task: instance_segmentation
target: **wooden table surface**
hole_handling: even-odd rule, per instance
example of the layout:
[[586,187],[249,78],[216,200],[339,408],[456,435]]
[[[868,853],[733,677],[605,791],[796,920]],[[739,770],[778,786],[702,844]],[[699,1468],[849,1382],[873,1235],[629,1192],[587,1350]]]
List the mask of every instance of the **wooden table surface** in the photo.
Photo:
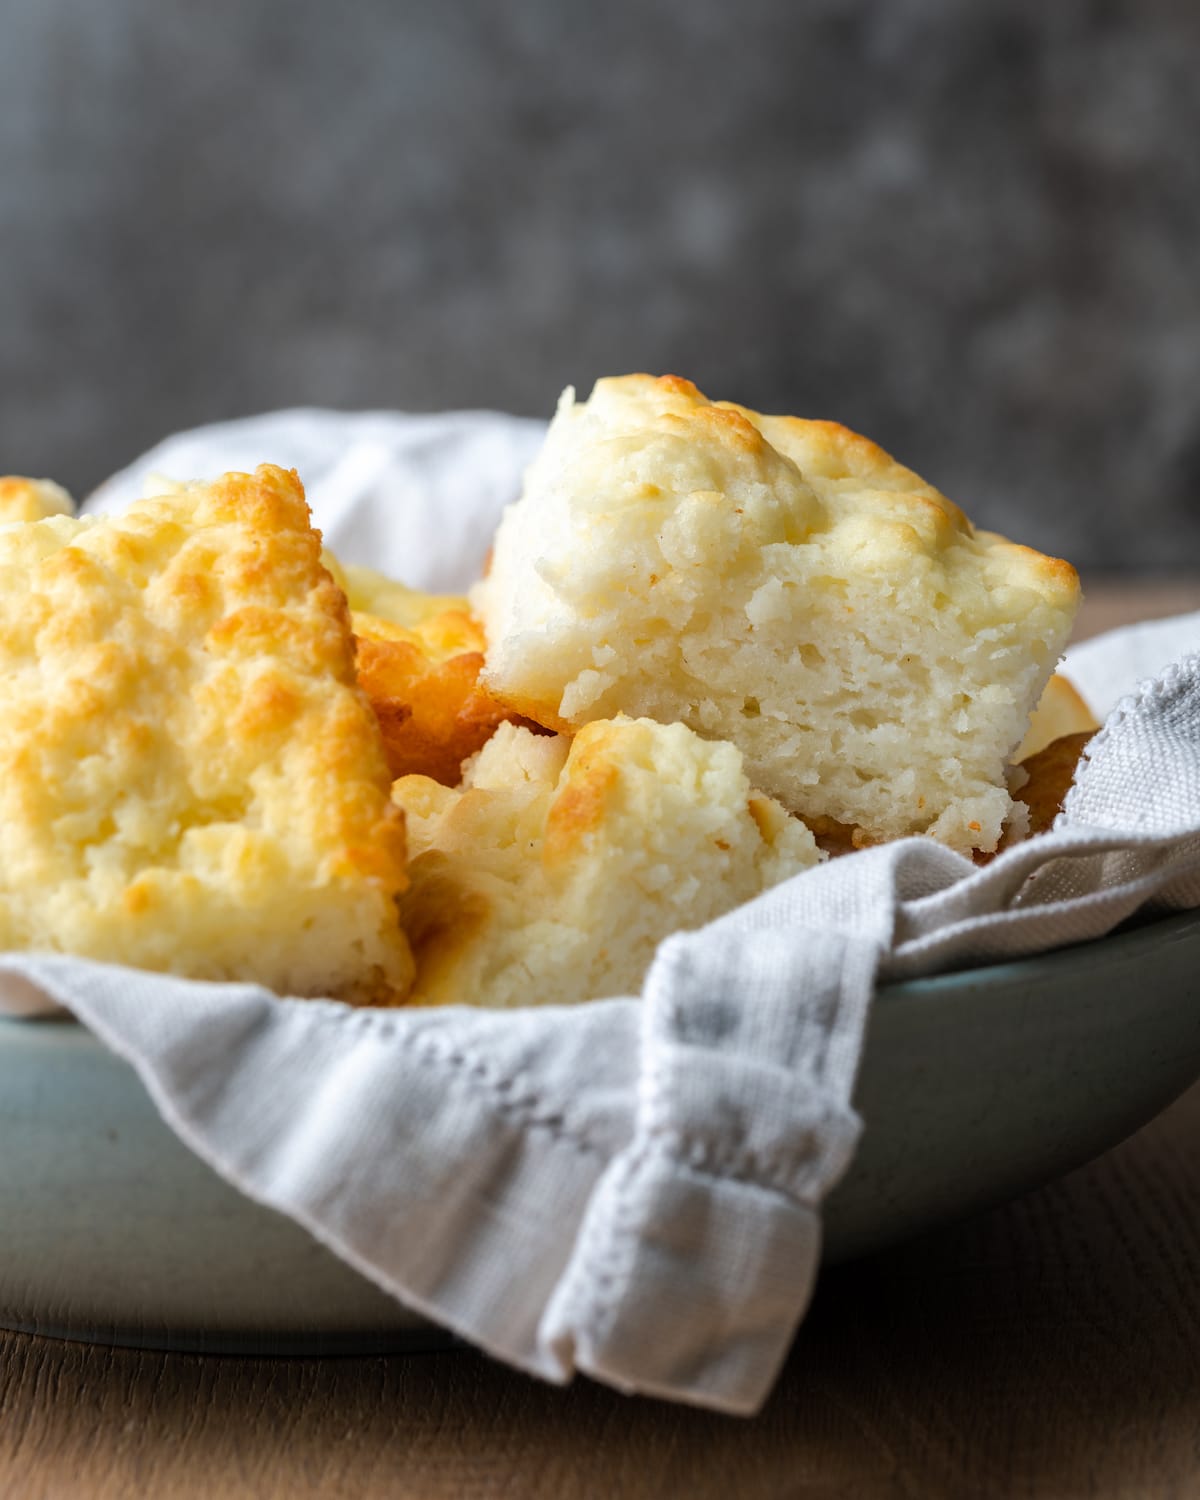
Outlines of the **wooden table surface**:
[[[0,1333],[0,1495],[6,1500],[143,1496],[394,1497],[572,1497],[1019,1496],[1200,1496],[1200,1091],[1198,1086],[1150,1126],[1098,1161],[1000,1210],[898,1249],[825,1274],[776,1391],[757,1420],[739,1421],[617,1395],[587,1382],[557,1391],[468,1352],[358,1359],[258,1360],[131,1352]],[[1200,582],[1155,586],[1094,583],[1080,632],[1200,605]]]

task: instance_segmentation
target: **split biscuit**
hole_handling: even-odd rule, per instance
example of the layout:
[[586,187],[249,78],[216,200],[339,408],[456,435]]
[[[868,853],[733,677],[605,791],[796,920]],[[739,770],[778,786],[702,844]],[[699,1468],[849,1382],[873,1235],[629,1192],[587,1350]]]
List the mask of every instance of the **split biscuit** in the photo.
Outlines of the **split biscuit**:
[[587,725],[572,741],[505,723],[467,767],[462,789],[452,790],[422,776],[398,780],[393,791],[409,817],[411,885],[401,906],[417,962],[414,1004],[472,1003],[496,1008],[572,1002],[637,992],[659,942],[674,931],[698,927],[822,859],[807,828],[772,800],[752,790],[734,746],[703,740],[683,726],[620,718]]
[[685,379],[639,375],[600,381],[586,404],[567,391],[519,500],[506,512],[497,535],[490,574],[472,595],[489,639],[484,683],[514,711],[565,732],[619,713],[686,725],[741,748],[751,781],[806,818],[831,820],[869,843],[927,833],[964,852],[995,849],[1007,823],[1018,834],[1025,821],[1006,784],[1010,761],[1066,640],[1080,595],[1072,567],[973,527],[954,504],[871,442],[834,423],[765,416],[728,403],[711,403]]

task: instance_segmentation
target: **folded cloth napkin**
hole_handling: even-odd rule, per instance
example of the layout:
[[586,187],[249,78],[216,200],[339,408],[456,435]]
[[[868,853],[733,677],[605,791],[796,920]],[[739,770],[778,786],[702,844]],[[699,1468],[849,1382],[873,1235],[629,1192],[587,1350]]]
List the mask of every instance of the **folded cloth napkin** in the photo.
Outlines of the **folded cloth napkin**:
[[[25,1016],[65,1007],[135,1067],[168,1123],[185,1143],[246,1195],[281,1210],[395,1297],[507,1361],[557,1382],[580,1370],[617,1387],[742,1414],[761,1406],[804,1311],[820,1257],[820,1203],[850,1162],[860,1126],[851,1102],[867,1012],[877,981],[1013,957],[1101,935],[1140,909],[1200,906],[1200,653],[1200,615],[1078,647],[1067,668],[1105,712],[1114,688],[1137,689],[1111,712],[1052,832],[1013,848],[982,869],[931,841],[916,838],[858,853],[799,876],[700,931],[673,936],[660,947],[640,997],[500,1013],[471,1009],[374,1011],[279,998],[255,986],[193,983],[55,955],[0,956],[0,1008]],[[538,425],[485,414],[416,418],[296,412],[234,423],[171,439],[100,490],[96,509],[125,504],[151,470],[188,478],[267,460],[300,466],[319,523],[347,561],[365,561],[421,587],[461,588],[471,580],[539,435]]]

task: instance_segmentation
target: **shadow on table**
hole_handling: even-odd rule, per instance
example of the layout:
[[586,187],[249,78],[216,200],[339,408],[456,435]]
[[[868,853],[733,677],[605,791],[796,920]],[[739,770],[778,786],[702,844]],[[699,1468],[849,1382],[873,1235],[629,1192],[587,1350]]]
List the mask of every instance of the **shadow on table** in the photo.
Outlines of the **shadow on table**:
[[0,1488],[4,1493],[300,1495],[734,1496],[1047,1495],[1200,1490],[1200,1150],[1200,1088],[1149,1128],[1098,1162],[1006,1208],[885,1255],[827,1273],[774,1396],[758,1419],[747,1423],[620,1396],[585,1382],[559,1392],[468,1352],[347,1360],[240,1360],[152,1354],[14,1338],[0,1374]]

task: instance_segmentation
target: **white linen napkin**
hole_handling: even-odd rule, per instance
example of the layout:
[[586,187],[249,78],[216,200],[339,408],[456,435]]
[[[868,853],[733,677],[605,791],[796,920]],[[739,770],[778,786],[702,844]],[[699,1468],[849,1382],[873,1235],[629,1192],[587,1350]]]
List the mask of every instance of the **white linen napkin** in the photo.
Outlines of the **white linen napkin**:
[[[185,1143],[246,1195],[283,1211],[396,1298],[513,1364],[559,1382],[582,1370],[617,1387],[747,1415],[762,1405],[807,1304],[820,1254],[820,1203],[850,1162],[860,1126],[851,1101],[867,1012],[876,981],[1026,954],[1103,934],[1140,908],[1200,906],[1200,654],[1200,615],[1078,647],[1067,667],[1096,706],[1159,672],[1111,713],[1052,833],[1017,846],[983,869],[928,840],[912,839],[849,856],[797,877],[704,929],[663,943],[639,997],[501,1013],[471,1009],[361,1011],[330,1002],[283,1000],[255,986],[199,984],[61,956],[0,956],[0,1009],[27,1016],[64,1006],[135,1067],[165,1118]],[[476,574],[496,522],[541,434],[539,425],[482,413],[419,418],[294,411],[171,438],[97,492],[97,510],[134,499],[148,472],[198,478],[265,460],[298,465],[326,536],[345,561],[369,563],[421,587],[462,589]]]

